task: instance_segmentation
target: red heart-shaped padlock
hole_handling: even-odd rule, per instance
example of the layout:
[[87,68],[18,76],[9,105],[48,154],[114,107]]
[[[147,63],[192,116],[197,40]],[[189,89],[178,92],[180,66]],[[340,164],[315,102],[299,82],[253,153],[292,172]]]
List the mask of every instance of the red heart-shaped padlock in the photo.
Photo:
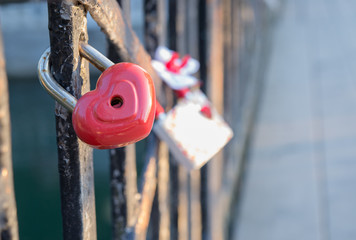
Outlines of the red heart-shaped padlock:
[[80,98],[77,103],[74,110],[72,119],[75,132],[81,140],[95,148],[104,149],[122,147],[140,140],[148,136],[152,128],[155,115],[155,93],[153,81],[148,73],[136,64],[128,63],[119,63],[110,67],[104,71],[98,80],[96,89],[87,93]]

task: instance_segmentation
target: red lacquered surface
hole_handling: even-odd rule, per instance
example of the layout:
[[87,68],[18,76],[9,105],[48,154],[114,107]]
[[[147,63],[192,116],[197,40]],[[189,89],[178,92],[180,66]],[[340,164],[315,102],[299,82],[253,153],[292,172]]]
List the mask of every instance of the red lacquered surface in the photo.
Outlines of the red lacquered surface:
[[189,88],[182,88],[184,89],[174,90],[175,93],[178,98],[184,98],[185,96],[190,90]]
[[128,63],[118,63],[104,71],[98,80],[96,89],[83,95],[78,101],[73,112],[73,123],[74,129],[81,140],[95,148],[104,149],[122,147],[135,142],[139,141],[148,136],[152,128],[155,115],[155,111],[156,99],[153,81],[147,72],[136,64]]

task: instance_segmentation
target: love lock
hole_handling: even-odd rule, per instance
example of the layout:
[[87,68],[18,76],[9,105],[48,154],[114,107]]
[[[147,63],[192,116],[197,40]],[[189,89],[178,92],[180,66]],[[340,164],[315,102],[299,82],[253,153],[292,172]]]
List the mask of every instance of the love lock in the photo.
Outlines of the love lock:
[[78,100],[61,87],[55,80],[50,72],[49,63],[50,49],[47,49],[42,56],[38,64],[38,73],[41,84],[53,98],[67,109],[72,112],[72,121],[74,129],[77,135],[82,141],[95,148],[102,149],[108,149],[122,147],[141,140],[148,136],[152,129],[155,115],[156,101],[154,85],[150,76],[144,69],[137,65],[132,63],[121,63],[115,64],[108,59],[94,48],[87,44],[82,43],[80,46],[80,54],[103,72],[99,78],[97,84],[96,89],[85,94]]

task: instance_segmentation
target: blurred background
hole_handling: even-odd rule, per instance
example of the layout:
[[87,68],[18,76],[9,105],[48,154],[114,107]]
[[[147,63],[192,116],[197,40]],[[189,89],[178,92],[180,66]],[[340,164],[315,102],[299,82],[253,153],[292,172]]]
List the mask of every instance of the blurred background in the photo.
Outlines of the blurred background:
[[351,1],[297,0],[286,0],[273,27],[271,48],[257,120],[253,131],[249,154],[246,163],[234,231],[237,239],[247,240],[268,239],[356,239],[356,218],[356,91],[356,36],[355,31],[356,3]]
[[[231,239],[246,240],[349,240],[356,239],[356,90],[356,33],[355,29],[356,15],[356,2],[336,0],[265,0],[266,5],[275,13],[273,24],[269,30],[270,39],[262,82],[262,93],[259,97],[257,116],[241,168],[235,206],[232,210],[233,222],[229,229]],[[36,70],[39,57],[49,45],[47,10],[47,3],[39,1],[34,3],[8,4],[0,5],[0,17],[9,83],[15,186],[20,235],[20,239],[61,239],[60,204],[55,130],[54,101],[39,85]],[[109,159],[107,151],[94,151],[94,164],[98,239],[110,239]],[[94,21],[88,17],[89,43],[102,52],[106,52],[106,40]],[[142,39],[143,33],[142,0],[131,0],[133,25],[138,36]],[[100,73],[91,67],[92,88]],[[248,41],[244,46],[246,55],[239,56],[243,64],[250,50]],[[250,19],[252,13],[246,10],[241,19]],[[248,1],[254,4],[258,1]],[[258,19],[258,13],[253,18]]]

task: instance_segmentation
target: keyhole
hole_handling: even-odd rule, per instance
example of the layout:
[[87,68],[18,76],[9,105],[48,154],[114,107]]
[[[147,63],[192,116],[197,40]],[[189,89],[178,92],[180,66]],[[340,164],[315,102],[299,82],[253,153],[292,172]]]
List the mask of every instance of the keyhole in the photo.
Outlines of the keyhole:
[[116,96],[112,98],[111,101],[111,106],[115,108],[120,108],[123,104],[123,100],[120,96]]

